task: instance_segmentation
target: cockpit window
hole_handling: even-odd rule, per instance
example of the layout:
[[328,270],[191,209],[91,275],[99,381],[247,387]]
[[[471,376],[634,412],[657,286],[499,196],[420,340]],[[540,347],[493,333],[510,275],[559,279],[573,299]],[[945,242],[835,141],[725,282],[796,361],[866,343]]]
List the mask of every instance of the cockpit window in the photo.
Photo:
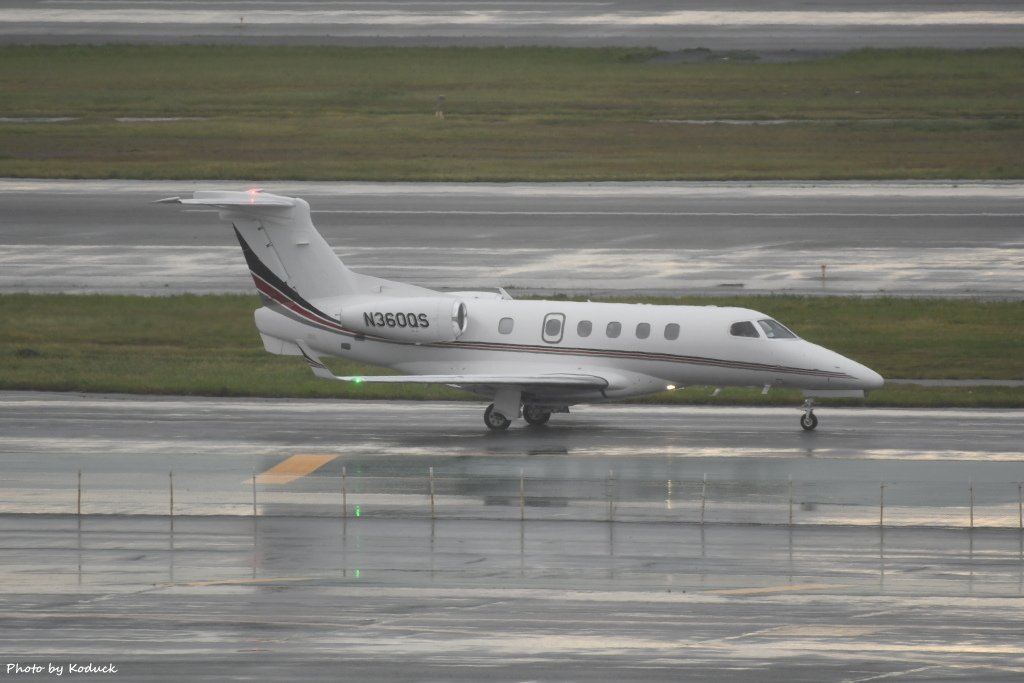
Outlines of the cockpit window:
[[764,331],[766,336],[770,339],[794,339],[798,337],[787,328],[777,321],[770,319],[765,319],[757,322]]
[[759,335],[753,323],[748,321],[739,322],[733,323],[730,328],[730,334],[733,336],[759,338]]

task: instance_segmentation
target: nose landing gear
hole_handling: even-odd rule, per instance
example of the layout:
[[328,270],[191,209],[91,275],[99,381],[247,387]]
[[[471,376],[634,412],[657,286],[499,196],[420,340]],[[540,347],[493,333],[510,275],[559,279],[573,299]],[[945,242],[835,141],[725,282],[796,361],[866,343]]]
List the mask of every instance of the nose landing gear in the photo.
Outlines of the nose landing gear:
[[802,407],[804,413],[800,419],[800,426],[806,431],[813,431],[818,425],[818,419],[814,414],[813,410],[814,402],[812,398],[806,398]]

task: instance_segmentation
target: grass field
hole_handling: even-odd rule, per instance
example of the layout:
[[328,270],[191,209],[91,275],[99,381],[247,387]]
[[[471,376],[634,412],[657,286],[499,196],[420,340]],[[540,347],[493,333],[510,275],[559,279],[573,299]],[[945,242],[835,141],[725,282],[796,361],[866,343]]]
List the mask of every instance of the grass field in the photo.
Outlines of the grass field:
[[[0,54],[0,177],[172,178],[483,181],[526,180],[1024,178],[1024,50],[949,51],[934,50],[862,51],[820,60],[781,64],[731,60],[708,63],[658,63],[652,50],[604,49],[365,49],[318,47],[90,46],[4,46]],[[686,120],[787,121],[779,125],[691,125]],[[437,95],[445,94],[445,119],[434,117]],[[71,117],[60,123],[24,122],[38,117]]]
[[[0,389],[212,395],[390,398],[453,398],[465,396],[448,389],[417,386],[354,385],[316,380],[300,358],[274,356],[264,352],[252,321],[252,311],[260,306],[256,296],[184,296],[155,298],[116,296],[0,295],[0,319],[8,322],[0,330]],[[785,321],[803,337],[861,361],[888,377],[1024,379],[1024,302],[756,297],[696,301],[755,308]],[[1024,406],[1024,388],[941,389],[899,386],[873,393],[868,402],[875,405]],[[767,398],[752,390],[728,390],[712,401],[709,389],[695,388],[656,397],[659,402],[798,403],[798,392],[773,391]],[[364,374],[371,369],[338,361],[331,364],[337,373]],[[695,303],[687,300],[645,300],[652,303]]]

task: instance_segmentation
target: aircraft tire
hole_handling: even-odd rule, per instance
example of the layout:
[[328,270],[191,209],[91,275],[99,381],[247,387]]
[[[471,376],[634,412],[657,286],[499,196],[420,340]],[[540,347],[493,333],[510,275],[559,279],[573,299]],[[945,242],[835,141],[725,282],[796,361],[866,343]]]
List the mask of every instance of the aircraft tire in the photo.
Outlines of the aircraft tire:
[[800,426],[806,431],[813,431],[818,425],[818,419],[813,412],[809,412],[800,417]]
[[492,430],[499,431],[508,429],[511,423],[509,419],[502,414],[496,411],[494,404],[490,404],[485,411],[484,416],[484,421],[488,428]]
[[524,420],[529,424],[535,426],[540,426],[546,424],[549,420],[551,416],[552,412],[532,404],[525,404],[522,411]]

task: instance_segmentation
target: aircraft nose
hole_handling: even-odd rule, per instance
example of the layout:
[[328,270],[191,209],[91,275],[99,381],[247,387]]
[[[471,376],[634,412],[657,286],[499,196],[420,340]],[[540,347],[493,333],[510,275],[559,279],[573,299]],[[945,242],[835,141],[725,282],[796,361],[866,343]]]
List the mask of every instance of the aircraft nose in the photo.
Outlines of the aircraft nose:
[[848,388],[868,392],[882,388],[885,382],[882,376],[870,368],[835,352],[825,350],[832,360],[832,367],[846,375],[846,379],[838,382]]
[[858,388],[868,391],[880,389],[884,386],[884,379],[880,374],[869,368],[853,361],[849,361],[852,367],[848,373],[855,378]]
[[883,388],[885,382],[883,377],[878,373],[870,369],[865,367],[865,371],[860,377],[866,391],[874,390]]
[[806,358],[810,357],[811,367],[830,371],[839,374],[826,380],[827,386],[813,387],[818,389],[837,390],[850,390],[868,392],[882,388],[885,382],[881,375],[870,368],[840,354],[820,346],[808,344],[803,350]]

